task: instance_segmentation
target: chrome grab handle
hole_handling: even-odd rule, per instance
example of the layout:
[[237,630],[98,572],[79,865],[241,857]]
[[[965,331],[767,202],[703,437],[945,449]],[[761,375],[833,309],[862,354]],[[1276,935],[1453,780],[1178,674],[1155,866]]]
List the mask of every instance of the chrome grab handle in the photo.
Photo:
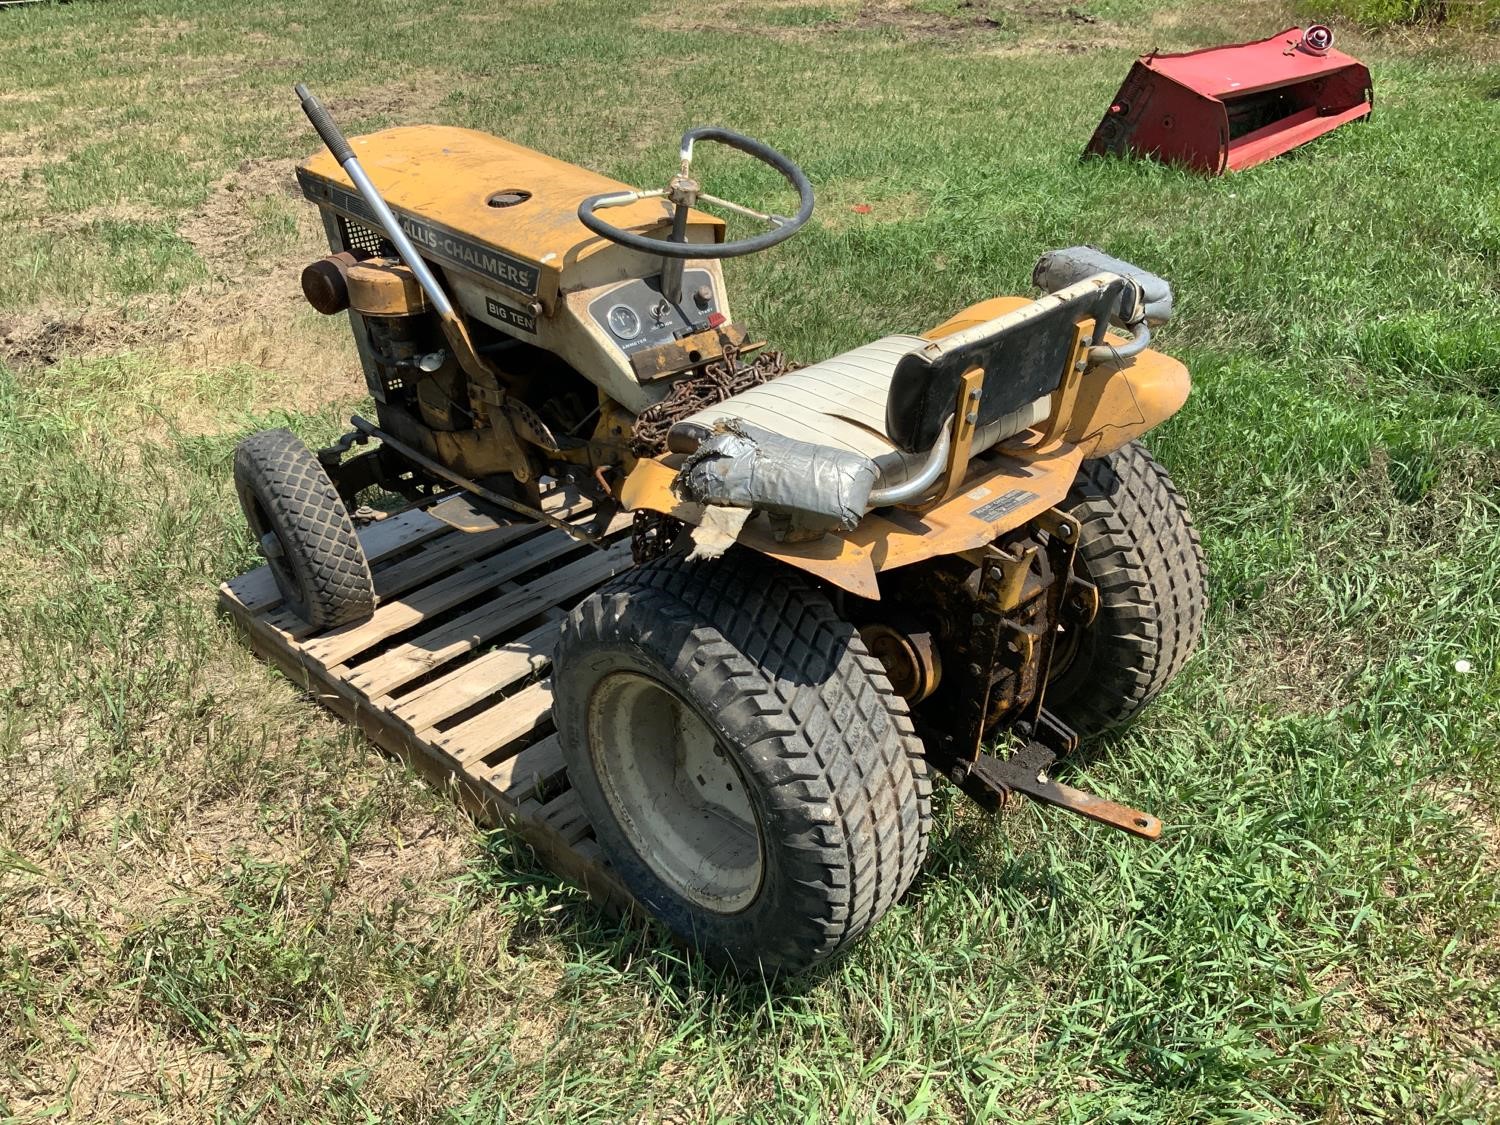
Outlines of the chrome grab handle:
[[866,511],[895,504],[908,502],[917,499],[939,479],[946,465],[953,438],[956,416],[949,417],[917,475],[898,485],[872,489],[867,500]]

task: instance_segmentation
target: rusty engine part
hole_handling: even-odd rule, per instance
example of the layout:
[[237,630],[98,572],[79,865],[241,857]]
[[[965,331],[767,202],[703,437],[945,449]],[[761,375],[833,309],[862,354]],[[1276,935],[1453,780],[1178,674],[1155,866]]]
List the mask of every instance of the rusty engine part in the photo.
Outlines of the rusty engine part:
[[[417,278],[408,267],[390,259],[370,258],[344,268],[343,275],[348,306],[363,317],[372,360],[379,373],[386,402],[405,402],[414,406],[425,424],[434,430],[449,431],[472,428],[474,415],[470,408],[467,376],[449,347],[436,321],[427,314],[431,306]],[[337,266],[317,271],[323,280],[339,271]]]
[[[1077,734],[1043,706],[1061,626],[1073,635],[1089,624],[1098,606],[1097,590],[1074,566],[1079,529],[1077,519],[1053,508],[977,552],[919,563],[894,572],[890,602],[901,607],[898,626],[886,621],[885,600],[858,607],[860,635],[873,655],[880,659],[895,690],[906,698],[931,762],[985,808],[996,809],[1015,791],[1091,820],[1150,839],[1162,831],[1158,818],[1058,783],[1046,771],[1077,747]],[[1021,745],[1005,759],[983,751],[984,746],[1007,733],[1020,737]]]
[[[1078,527],[1076,519],[1053,509],[978,551],[932,560],[892,572],[888,600],[893,604],[922,609],[926,630],[905,630],[903,644],[876,630],[883,652],[894,657],[903,681],[928,690],[914,705],[914,721],[948,772],[974,762],[984,741],[1005,726],[1028,738],[1038,733],[1046,684],[1059,625],[1083,626],[1079,615],[1094,603],[1082,589],[1091,586],[1073,567]],[[914,638],[927,634],[934,653],[929,677]],[[900,670],[916,653],[915,681]],[[1059,738],[1059,750],[1067,749],[1068,738]]]
[[931,630],[918,626],[905,629],[883,622],[874,622],[860,627],[859,632],[871,654],[881,661],[894,690],[912,705],[918,704],[933,694],[942,678],[942,664],[937,639]]

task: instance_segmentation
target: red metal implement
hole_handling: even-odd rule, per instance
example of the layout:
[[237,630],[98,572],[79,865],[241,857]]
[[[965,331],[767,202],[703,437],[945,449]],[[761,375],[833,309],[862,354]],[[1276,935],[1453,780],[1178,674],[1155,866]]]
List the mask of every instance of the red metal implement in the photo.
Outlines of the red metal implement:
[[1179,54],[1142,56],[1133,66],[1084,153],[1150,156],[1212,175],[1250,168],[1372,112],[1373,90],[1369,70],[1357,60],[1326,45],[1332,38],[1323,28],[1289,29],[1270,39]]

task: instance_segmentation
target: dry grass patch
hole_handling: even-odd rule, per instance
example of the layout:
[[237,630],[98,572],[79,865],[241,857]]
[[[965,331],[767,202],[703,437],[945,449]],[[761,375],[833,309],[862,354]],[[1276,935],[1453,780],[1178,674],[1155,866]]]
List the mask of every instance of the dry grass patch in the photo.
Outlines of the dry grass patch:
[[[88,1029],[81,1041],[58,1042],[11,1091],[10,1109],[22,1120],[57,1117],[78,1121],[195,1123],[215,1120],[211,1107],[233,1082],[232,1063],[219,1052],[174,1040],[148,1021],[128,1012],[123,1020]],[[0,1096],[5,1096],[5,1082],[0,1079]]]
[[0,199],[13,214],[29,213],[39,205],[44,193],[36,173],[61,159],[65,154],[44,143],[49,131],[41,126],[31,126],[15,132],[0,132]]
[[1251,628],[1232,639],[1222,657],[1228,703],[1234,711],[1258,711],[1271,714],[1331,714],[1352,703],[1356,697],[1350,688],[1351,675],[1362,665],[1365,655],[1363,638],[1347,633],[1337,635],[1321,632],[1278,633],[1271,624],[1259,629]]
[[1480,847],[1480,854],[1486,867],[1500,885],[1500,814],[1477,795],[1473,783],[1458,777],[1442,777],[1423,783],[1418,790],[1419,796],[1432,800],[1452,816],[1461,829],[1470,834]]
[[[918,4],[903,0],[865,0],[861,2],[808,3],[795,0],[755,4],[713,3],[695,6],[689,14],[672,10],[655,12],[639,21],[653,28],[670,31],[708,31],[757,36],[785,42],[811,42],[844,32],[875,32],[906,42],[948,42],[955,46],[981,47],[984,54],[1039,54],[1053,49],[1068,53],[1120,45],[1110,23],[1075,6],[1030,2],[1016,4],[961,0],[948,4]],[[1001,46],[992,42],[998,35],[1007,41]]]
[[[403,124],[426,123],[436,112],[443,92],[447,87],[445,77],[428,72],[421,72],[415,76],[364,86],[350,91],[334,90],[322,99],[332,116],[353,134],[353,123],[383,118]],[[317,140],[309,127],[307,133],[310,143]]]
[[37,224],[40,230],[49,234],[67,234],[83,230],[100,223],[155,223],[166,217],[166,213],[160,208],[150,204],[126,200],[120,200],[69,212],[55,212],[43,216]]
[[[115,397],[147,436],[220,432],[237,417],[274,410],[309,411],[362,396],[363,384],[353,343],[341,322],[324,325],[306,308],[299,282],[301,266],[328,250],[315,208],[301,200],[295,186],[293,159],[247,161],[214,184],[207,201],[181,224],[181,234],[207,262],[216,280],[180,296],[152,295],[75,311],[43,308],[0,315],[0,362],[40,389],[51,383],[33,375],[67,360],[85,362],[133,353],[133,358],[114,366]],[[134,204],[112,204],[84,214],[54,218],[50,223],[78,229],[103,216],[145,218],[149,209]],[[66,399],[55,406],[66,414]]]
[[[179,232],[222,280],[242,280],[246,275],[280,272],[290,265],[294,254],[297,258],[322,243],[316,207],[303,202],[295,175],[297,161],[290,158],[249,159],[211,185],[205,201],[179,225]],[[275,238],[268,237],[265,229],[269,220],[283,220]],[[269,258],[254,251],[267,242],[281,254]]]
[[121,343],[128,347],[140,339],[141,327],[121,317],[117,311],[95,309],[69,316],[59,311],[29,311],[0,314],[0,364],[17,371],[53,366],[65,357],[103,354],[120,350]]

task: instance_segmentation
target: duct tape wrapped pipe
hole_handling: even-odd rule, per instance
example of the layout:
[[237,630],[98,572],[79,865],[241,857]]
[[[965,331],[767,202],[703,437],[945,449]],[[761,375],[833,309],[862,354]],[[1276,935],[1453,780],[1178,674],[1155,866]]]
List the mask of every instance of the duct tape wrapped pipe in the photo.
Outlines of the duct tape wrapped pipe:
[[853,530],[865,512],[879,471],[872,459],[856,453],[787,438],[738,419],[726,419],[684,462],[673,485],[678,497],[696,503],[762,511],[770,514],[779,539],[805,538],[836,529]]
[[[1141,299],[1140,311],[1151,326],[1161,325],[1170,320],[1173,312],[1173,296],[1170,284],[1164,279],[1131,263],[1113,257],[1093,247],[1077,246],[1048,252],[1039,259],[1034,270],[1033,283],[1047,292],[1055,292],[1099,273],[1109,273],[1128,279],[1138,287]],[[1126,316],[1125,323],[1131,322],[1135,318]]]

